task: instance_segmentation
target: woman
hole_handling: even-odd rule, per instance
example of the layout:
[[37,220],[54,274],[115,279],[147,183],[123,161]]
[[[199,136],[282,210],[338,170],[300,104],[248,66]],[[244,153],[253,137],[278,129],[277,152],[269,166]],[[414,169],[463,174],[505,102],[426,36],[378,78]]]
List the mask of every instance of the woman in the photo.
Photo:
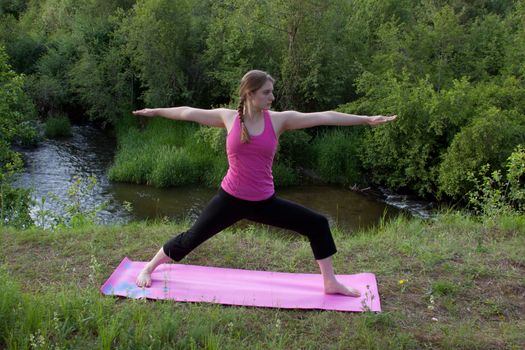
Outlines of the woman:
[[272,165],[280,134],[288,130],[306,128],[322,125],[335,125],[342,126],[363,124],[376,125],[394,120],[397,116],[360,116],[330,111],[311,113],[302,113],[294,111],[275,112],[269,110],[274,99],[273,90],[274,79],[264,71],[253,70],[246,73],[241,81],[239,90],[240,102],[237,111],[223,108],[208,110],[185,107],[134,110],[133,115],[150,117],[159,116],[176,120],[191,121],[210,126],[226,128],[228,133],[226,144],[229,168],[222,182],[217,195],[211,200],[190,229],[168,241],[138,275],[136,283],[139,287],[149,287],[151,283],[151,274],[158,265],[172,260],[179,261],[204,241],[238,221],[244,219],[295,231],[307,236],[323,276],[325,293],[357,297],[361,295],[356,289],[344,286],[336,280],[333,269],[331,256],[335,253],[336,249],[327,220],[324,216],[302,206],[275,196],[272,172]]

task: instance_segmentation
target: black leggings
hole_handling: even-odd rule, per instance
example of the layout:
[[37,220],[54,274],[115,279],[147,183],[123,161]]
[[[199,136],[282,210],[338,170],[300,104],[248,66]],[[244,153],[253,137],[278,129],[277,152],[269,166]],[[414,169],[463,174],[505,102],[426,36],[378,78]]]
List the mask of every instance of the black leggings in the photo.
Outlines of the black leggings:
[[290,201],[279,198],[274,195],[266,200],[258,201],[248,201],[237,198],[229,194],[220,188],[218,194],[212,198],[195,223],[188,231],[182,233],[168,241],[163,247],[164,253],[175,261],[179,261],[202,243],[214,235],[242,219],[247,219],[256,222],[295,231],[306,236],[309,240],[315,259],[323,259],[337,252],[326,217],[309,209]]

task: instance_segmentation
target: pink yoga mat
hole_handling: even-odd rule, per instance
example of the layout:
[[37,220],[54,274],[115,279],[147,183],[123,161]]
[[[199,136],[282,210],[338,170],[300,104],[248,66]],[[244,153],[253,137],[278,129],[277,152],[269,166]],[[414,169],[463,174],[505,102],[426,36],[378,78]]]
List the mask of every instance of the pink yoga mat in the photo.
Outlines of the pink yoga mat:
[[322,276],[318,274],[290,273],[247,270],[179,264],[161,264],[152,275],[152,286],[148,288],[138,288],[135,284],[136,277],[146,263],[130,261],[126,256],[100,289],[102,294],[133,298],[166,299],[189,302],[206,302],[233,305],[301,309],[317,309],[360,312],[365,310],[380,312],[381,308],[375,275],[371,273],[361,273],[349,275],[336,275],[339,281],[360,291],[362,295],[358,298],[339,295],[324,295]]

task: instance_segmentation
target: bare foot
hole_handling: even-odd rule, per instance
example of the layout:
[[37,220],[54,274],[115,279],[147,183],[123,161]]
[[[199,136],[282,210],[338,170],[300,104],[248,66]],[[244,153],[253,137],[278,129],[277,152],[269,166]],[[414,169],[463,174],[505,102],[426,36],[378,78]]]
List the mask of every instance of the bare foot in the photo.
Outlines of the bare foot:
[[151,275],[148,271],[144,270],[142,270],[137,277],[136,281],[136,285],[141,288],[146,287],[150,287],[151,285]]
[[353,288],[348,288],[342,284],[336,281],[335,282],[325,283],[325,294],[342,294],[348,296],[354,297],[358,297],[361,296],[360,292],[357,290]]

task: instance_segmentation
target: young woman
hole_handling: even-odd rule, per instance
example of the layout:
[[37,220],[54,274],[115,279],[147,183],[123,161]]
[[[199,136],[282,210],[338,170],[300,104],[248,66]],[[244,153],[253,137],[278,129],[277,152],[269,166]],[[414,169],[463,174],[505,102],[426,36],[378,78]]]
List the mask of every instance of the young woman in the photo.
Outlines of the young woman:
[[336,280],[333,269],[331,256],[337,251],[331,234],[327,219],[322,215],[300,205],[275,196],[272,172],[272,164],[279,137],[284,131],[324,125],[348,126],[361,124],[376,125],[394,120],[397,116],[360,116],[331,111],[311,113],[302,113],[294,111],[275,112],[269,110],[274,99],[273,88],[274,79],[264,71],[253,70],[246,73],[241,81],[239,90],[240,102],[237,111],[223,108],[208,110],[185,107],[134,110],[133,115],[150,117],[159,116],[176,120],[192,121],[209,126],[227,128],[226,146],[229,166],[226,176],[222,180],[218,193],[207,205],[191,228],[168,241],[137,276],[136,284],[140,287],[149,287],[151,283],[151,274],[158,265],[172,260],[179,261],[204,241],[240,220],[245,219],[294,231],[304,235],[309,239],[313,254],[319,265],[324,281],[324,291],[328,294],[341,294],[356,297],[360,296],[360,292],[353,288],[344,286]]

